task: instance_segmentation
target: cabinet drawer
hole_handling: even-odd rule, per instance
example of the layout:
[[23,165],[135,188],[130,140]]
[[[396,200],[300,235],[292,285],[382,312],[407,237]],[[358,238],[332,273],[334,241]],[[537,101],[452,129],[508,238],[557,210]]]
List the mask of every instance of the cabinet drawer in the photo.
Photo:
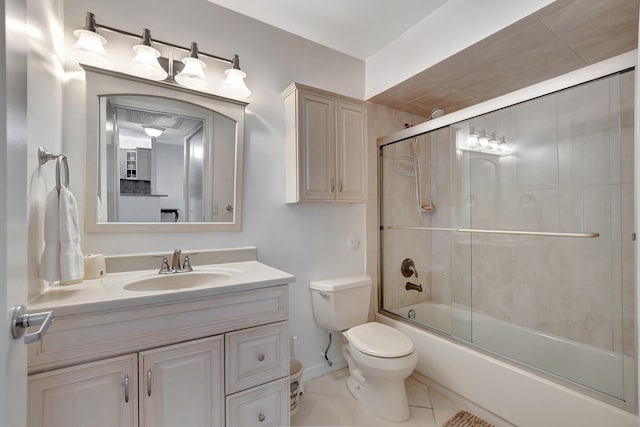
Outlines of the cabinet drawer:
[[83,314],[56,317],[55,321],[41,340],[28,347],[29,357],[29,374],[50,369],[161,346],[205,337],[235,329],[246,328],[268,323],[286,320],[288,315],[288,288],[286,285],[197,299]]
[[256,427],[285,426],[289,425],[289,392],[288,377],[275,382],[271,383],[229,396],[228,395],[226,404],[227,408],[226,413],[227,427],[242,427],[247,426]]
[[226,351],[225,355],[226,369],[226,393],[230,394],[289,375],[288,333],[288,322],[277,323],[234,332],[226,334]]

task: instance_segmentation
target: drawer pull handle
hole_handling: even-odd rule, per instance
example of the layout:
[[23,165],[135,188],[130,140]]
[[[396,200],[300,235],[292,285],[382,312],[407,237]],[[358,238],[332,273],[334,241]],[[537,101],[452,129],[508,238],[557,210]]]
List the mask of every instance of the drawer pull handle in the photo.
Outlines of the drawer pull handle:
[[152,373],[150,369],[148,369],[147,372],[147,392],[148,396],[151,396],[151,391],[152,377]]
[[130,376],[126,375],[123,381],[125,403],[128,403],[129,401],[129,377]]
[[266,418],[264,414],[260,413],[258,416],[258,421],[260,422],[264,422]]
[[266,356],[262,353],[259,353],[257,358],[259,359],[257,360],[261,362],[264,361],[265,357]]

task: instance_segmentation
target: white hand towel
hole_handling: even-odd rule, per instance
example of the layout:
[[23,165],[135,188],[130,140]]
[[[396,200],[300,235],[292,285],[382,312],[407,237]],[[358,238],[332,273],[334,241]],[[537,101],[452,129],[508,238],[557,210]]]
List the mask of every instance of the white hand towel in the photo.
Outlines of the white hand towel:
[[59,227],[60,249],[60,280],[61,284],[69,284],[78,282],[82,280],[84,276],[84,260],[80,245],[80,229],[79,225],[77,203],[74,196],[65,186],[61,186],[59,194]]
[[45,245],[40,262],[40,278],[52,282],[60,280],[60,250],[59,227],[59,193],[55,188],[46,196],[45,209],[44,234]]

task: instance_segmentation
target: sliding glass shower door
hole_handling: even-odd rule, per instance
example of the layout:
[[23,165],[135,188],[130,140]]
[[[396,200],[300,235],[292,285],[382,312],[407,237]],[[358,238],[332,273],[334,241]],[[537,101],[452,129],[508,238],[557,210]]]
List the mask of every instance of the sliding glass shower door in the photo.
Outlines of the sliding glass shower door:
[[[635,400],[634,248],[633,199],[633,72],[626,72],[593,81],[381,147],[381,214],[382,310],[428,327],[495,354],[621,400]],[[414,269],[401,269],[410,259]]]

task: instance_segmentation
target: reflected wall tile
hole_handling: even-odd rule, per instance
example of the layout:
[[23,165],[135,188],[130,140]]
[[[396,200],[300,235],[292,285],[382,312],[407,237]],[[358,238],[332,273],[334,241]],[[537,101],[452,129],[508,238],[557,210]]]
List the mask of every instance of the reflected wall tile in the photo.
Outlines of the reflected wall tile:
[[576,86],[562,91],[557,94],[557,110],[558,136],[562,139],[575,136],[600,132],[609,129],[610,107],[610,86],[613,76],[595,81],[587,85]]
[[[612,147],[611,133],[608,129],[597,133],[572,135],[562,139],[558,142],[559,180],[560,187],[595,185],[603,185],[610,182],[610,175],[612,154],[616,157],[619,149]],[[618,164],[614,162],[613,166],[617,168]]]
[[620,182],[625,183],[633,183],[634,165],[634,143],[633,126],[626,126],[620,129],[620,142],[621,146],[620,151],[621,153],[619,177]]
[[620,74],[620,122],[622,127],[629,127],[633,126],[634,118],[634,86],[635,74],[633,70],[631,70]]

